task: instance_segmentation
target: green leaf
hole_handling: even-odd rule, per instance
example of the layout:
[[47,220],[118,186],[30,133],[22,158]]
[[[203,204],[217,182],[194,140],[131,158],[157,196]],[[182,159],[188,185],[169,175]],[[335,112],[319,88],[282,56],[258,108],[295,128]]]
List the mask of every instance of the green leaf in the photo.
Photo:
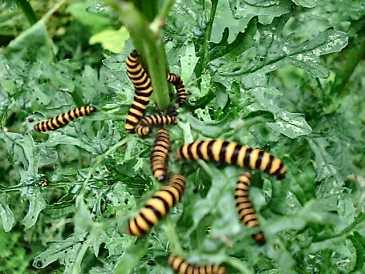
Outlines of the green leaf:
[[104,30],[91,36],[89,42],[92,45],[98,43],[100,43],[104,49],[108,50],[114,53],[120,53],[124,49],[125,43],[129,38],[129,34],[126,29],[125,27],[122,27],[118,30]]
[[3,228],[5,232],[9,232],[15,224],[15,219],[14,215],[7,202],[7,198],[6,194],[2,194],[1,196],[0,194],[0,215]]
[[46,202],[42,195],[38,189],[35,189],[27,195],[29,200],[29,204],[28,211],[26,215],[22,221],[22,223],[25,227],[25,229],[28,229],[33,226],[36,222],[40,213],[46,206]]
[[316,0],[291,0],[297,5],[298,5],[308,8],[312,8],[316,6],[318,1]]

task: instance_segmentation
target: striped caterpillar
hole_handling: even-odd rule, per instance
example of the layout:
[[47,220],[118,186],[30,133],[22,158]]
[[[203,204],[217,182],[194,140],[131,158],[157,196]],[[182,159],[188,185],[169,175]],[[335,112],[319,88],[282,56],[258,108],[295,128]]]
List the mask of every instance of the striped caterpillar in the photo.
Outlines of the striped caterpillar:
[[133,102],[129,110],[126,118],[125,127],[126,131],[130,132],[134,132],[135,128],[143,116],[145,112],[146,108],[149,103],[151,95],[153,91],[151,81],[149,76],[147,72],[143,67],[139,60],[139,57],[136,51],[133,51],[128,57],[126,62],[127,66],[127,70],[128,76],[132,82],[136,90],[136,93],[134,97]]
[[176,90],[177,90],[177,105],[180,106],[187,102],[187,98],[187,92],[186,92],[184,84],[181,78],[181,77],[176,74],[172,73],[169,73],[167,77],[167,81],[174,85]]
[[160,219],[167,215],[169,211],[176,203],[180,201],[184,192],[185,188],[185,178],[181,175],[175,175],[170,178],[168,185],[164,186],[158,191],[146,202],[144,206],[137,215],[129,220],[128,229],[129,234],[136,236],[141,236],[149,232],[154,225],[158,223]]
[[173,270],[177,273],[182,274],[226,274],[228,273],[225,268],[225,267],[217,265],[202,265],[200,266],[193,264],[188,263],[183,257],[171,255],[170,257],[169,255],[168,263]]
[[155,140],[153,148],[151,155],[151,166],[153,175],[158,181],[162,181],[166,179],[167,175],[168,153],[169,155],[170,145],[170,141],[169,134],[167,130],[163,128],[162,128],[160,129],[159,129],[157,134]]
[[152,115],[146,116],[141,119],[139,124],[136,126],[135,131],[138,135],[142,137],[147,135],[150,133],[151,127],[156,126],[161,126],[173,124],[176,124],[177,120],[175,115],[161,114],[154,114]]
[[[256,213],[249,198],[249,190],[251,182],[251,177],[250,173],[246,172],[240,175],[239,179],[236,184],[234,197],[236,202],[236,209],[238,214],[240,218],[240,222],[249,227],[255,227],[259,226],[259,222],[257,218]],[[264,234],[261,231],[253,235],[253,237],[257,244],[261,245],[266,242]]]
[[65,126],[69,123],[77,118],[85,116],[92,114],[91,113],[96,111],[96,108],[92,106],[81,106],[83,107],[78,107],[73,109],[69,111],[58,115],[54,117],[47,120],[41,121],[34,125],[34,130],[37,131],[44,132],[58,129]]
[[257,169],[265,172],[273,176],[276,176],[279,180],[285,177],[287,170],[282,161],[270,154],[262,150],[241,145],[237,143],[218,139],[219,140],[213,140],[197,141],[187,144],[182,145],[177,152],[177,159],[194,160],[201,159],[209,161],[213,161],[222,163],[238,165],[238,166],[253,169]]

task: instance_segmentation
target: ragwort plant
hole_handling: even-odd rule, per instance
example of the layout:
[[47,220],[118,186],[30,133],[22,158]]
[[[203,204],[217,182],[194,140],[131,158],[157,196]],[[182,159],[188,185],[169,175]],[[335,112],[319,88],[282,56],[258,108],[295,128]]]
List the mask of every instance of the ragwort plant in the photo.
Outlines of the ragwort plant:
[[[364,101],[365,79],[365,3],[361,1],[272,0],[148,1],[45,1],[53,7],[46,11],[36,10],[39,20],[31,26],[20,21],[21,10],[6,9],[0,10],[0,46],[0,155],[0,218],[3,230],[0,234],[0,242],[4,244],[0,258],[0,273],[172,273],[166,262],[171,251],[187,257],[193,262],[223,263],[233,273],[364,273],[365,251],[364,195],[365,181],[365,108]],[[150,72],[154,88],[153,103],[148,108],[149,113],[165,109],[171,104],[169,87],[165,78],[167,70],[180,74],[190,94],[188,105],[179,110],[177,126],[169,127],[173,148],[169,165],[171,172],[180,172],[187,177],[186,192],[181,203],[144,238],[138,239],[126,234],[126,223],[160,185],[152,176],[149,159],[154,134],[144,139],[124,131],[124,120],[134,93],[133,87],[126,74],[125,59],[133,47],[139,51]],[[280,182],[260,172],[253,172],[251,196],[267,241],[261,248],[250,237],[253,231],[239,224],[233,197],[235,183],[242,171],[235,167],[220,166],[209,163],[176,161],[174,153],[181,144],[207,138],[222,138],[265,149],[281,158],[289,168],[287,178]],[[99,112],[49,134],[37,133],[32,130],[34,123],[75,107],[93,103]],[[17,21],[8,15],[18,13]]]

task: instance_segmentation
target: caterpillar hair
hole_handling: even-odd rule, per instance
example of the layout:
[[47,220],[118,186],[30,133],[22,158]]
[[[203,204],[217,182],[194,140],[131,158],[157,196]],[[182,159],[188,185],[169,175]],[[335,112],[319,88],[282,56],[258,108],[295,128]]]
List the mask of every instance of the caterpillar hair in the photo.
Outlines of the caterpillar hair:
[[139,95],[143,96],[147,96],[149,97],[152,93],[153,90],[151,80],[147,72],[143,67],[139,60],[140,58],[137,52],[138,51],[133,50],[129,55],[126,62],[127,66],[127,73],[129,78],[132,82],[136,90],[136,94]]
[[179,75],[172,73],[168,73],[167,80],[169,82],[174,85],[177,92],[177,102],[178,106],[180,106],[187,102],[187,94],[183,81]]
[[281,160],[262,150],[246,146],[233,142],[217,139],[219,140],[213,140],[197,141],[187,144],[182,145],[177,152],[177,159],[194,160],[201,159],[209,161],[213,161],[221,163],[232,164],[247,168],[260,170],[278,178],[279,180],[285,177],[287,169]]
[[168,263],[173,270],[177,273],[182,274],[196,274],[194,273],[201,274],[227,274],[227,272],[224,266],[220,266],[215,264],[211,265],[202,265],[200,266],[193,264],[188,263],[183,257],[178,256],[170,255],[168,261]]
[[146,136],[150,133],[151,127],[156,126],[161,126],[173,124],[176,124],[177,118],[176,120],[176,116],[172,115],[164,114],[155,114],[147,116],[146,116],[141,119],[139,124],[136,126],[135,131],[138,135],[142,136]]
[[[240,222],[250,228],[259,226],[259,222],[257,218],[256,213],[249,198],[249,190],[251,182],[251,177],[250,173],[246,172],[241,174],[236,184],[234,197],[236,202],[236,207],[238,214],[240,218]],[[260,245],[265,244],[266,241],[263,232],[260,231],[252,236],[256,243]]]
[[167,175],[168,154],[170,149],[170,141],[169,134],[167,130],[163,128],[160,128],[157,133],[153,148],[151,155],[151,166],[153,175],[158,181],[162,181],[166,179]]
[[181,200],[183,194],[185,189],[185,178],[181,175],[175,175],[171,177],[168,185],[164,186],[158,191],[146,202],[144,206],[137,215],[129,220],[128,229],[128,234],[136,236],[141,236],[149,232],[153,226],[160,222],[158,221],[168,214],[169,210],[177,203]]
[[133,102],[128,112],[125,123],[125,130],[131,133],[135,131],[136,126],[138,125],[144,114],[147,106],[150,100],[148,96],[136,95],[135,94]]
[[42,121],[34,125],[34,130],[37,131],[44,132],[58,129],[65,126],[69,123],[77,118],[84,116],[90,115],[91,113],[96,111],[96,108],[92,106],[81,106],[83,107],[78,107],[73,109],[69,111],[58,115],[53,118],[47,119],[49,120]]

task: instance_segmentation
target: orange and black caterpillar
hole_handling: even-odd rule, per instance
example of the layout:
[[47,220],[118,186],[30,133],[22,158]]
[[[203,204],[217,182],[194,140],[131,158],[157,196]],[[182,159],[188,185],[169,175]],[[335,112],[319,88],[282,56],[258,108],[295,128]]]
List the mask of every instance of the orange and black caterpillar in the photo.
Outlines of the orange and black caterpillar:
[[176,74],[172,73],[169,73],[167,77],[167,81],[174,85],[176,90],[177,90],[177,105],[180,106],[184,104],[187,100],[187,92],[186,92],[184,84],[181,78],[181,77]]
[[139,124],[136,126],[135,131],[139,136],[145,136],[149,134],[152,126],[162,126],[166,125],[175,124],[177,120],[175,115],[163,114],[154,114],[152,115],[146,116],[141,119]]
[[200,266],[193,264],[188,263],[185,259],[179,256],[170,255],[168,261],[168,263],[173,270],[177,273],[182,274],[226,274],[228,273],[225,268],[225,267],[217,265],[202,265]]
[[47,119],[49,120],[42,121],[34,125],[34,130],[37,131],[44,132],[52,130],[55,130],[65,126],[72,121],[77,118],[84,116],[90,115],[91,113],[96,111],[96,108],[92,106],[81,106],[83,107],[78,107],[71,110],[67,112],[60,114],[53,118]]
[[129,110],[126,118],[125,127],[126,131],[130,132],[134,132],[135,128],[140,121],[144,114],[147,106],[149,103],[152,92],[153,91],[150,78],[148,74],[139,61],[139,57],[136,51],[133,51],[128,57],[126,62],[127,66],[127,70],[128,76],[131,80],[136,90],[133,102]]
[[161,219],[168,214],[169,210],[177,203],[181,200],[183,194],[185,189],[185,178],[181,175],[175,175],[170,178],[168,185],[164,186],[158,191],[146,202],[144,206],[139,212],[136,216],[129,220],[128,229],[128,234],[136,236],[141,236],[149,232],[152,227]]
[[151,166],[153,175],[158,181],[162,181],[166,179],[167,175],[168,153],[169,155],[170,145],[170,141],[169,134],[167,130],[163,128],[160,128],[157,133],[153,147],[153,149],[151,155]]
[[282,161],[270,154],[262,150],[246,146],[233,142],[217,139],[219,140],[213,140],[197,141],[181,146],[177,152],[177,158],[180,159],[193,160],[202,159],[204,160],[237,165],[242,167],[261,170],[271,175],[276,176],[279,180],[285,177],[287,170]]
[[[259,222],[257,218],[256,213],[249,198],[249,190],[251,182],[251,177],[250,173],[246,172],[239,176],[235,189],[235,193],[234,197],[236,202],[236,207],[238,214],[240,218],[240,222],[249,227],[259,227]],[[261,245],[266,243],[264,234],[261,231],[253,235],[252,235],[257,244]]]

